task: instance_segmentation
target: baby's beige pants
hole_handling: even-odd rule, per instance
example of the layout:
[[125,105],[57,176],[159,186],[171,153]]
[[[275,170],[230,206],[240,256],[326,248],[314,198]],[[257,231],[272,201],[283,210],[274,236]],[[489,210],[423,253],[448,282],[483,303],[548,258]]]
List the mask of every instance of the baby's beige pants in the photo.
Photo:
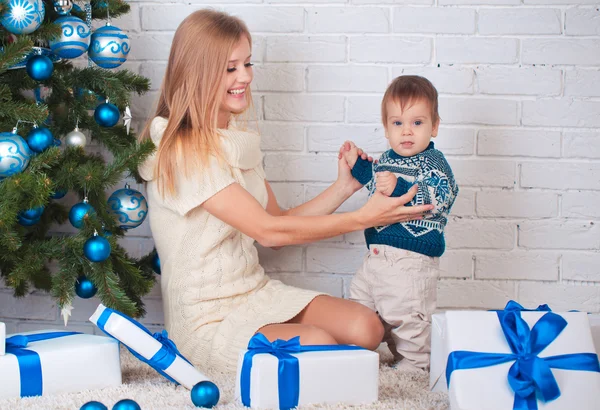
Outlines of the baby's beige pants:
[[371,245],[362,265],[354,277],[350,286],[350,298],[378,312],[386,330],[384,338],[396,359],[406,359],[410,364],[425,370],[429,369],[431,337],[431,316],[436,308],[437,281],[439,277],[439,257],[432,257],[385,245]]

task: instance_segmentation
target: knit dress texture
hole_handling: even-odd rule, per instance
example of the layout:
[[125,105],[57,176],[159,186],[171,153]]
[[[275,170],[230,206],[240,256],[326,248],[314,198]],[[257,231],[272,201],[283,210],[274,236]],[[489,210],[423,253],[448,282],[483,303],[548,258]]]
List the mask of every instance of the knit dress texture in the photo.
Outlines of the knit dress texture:
[[[267,276],[259,262],[254,239],[246,235],[207,212],[202,206],[204,202],[231,184],[238,183],[266,209],[268,200],[258,134],[233,128],[219,129],[225,163],[221,163],[213,156],[198,172],[185,176],[181,165],[176,176],[176,194],[160,196],[154,173],[157,158],[154,154],[139,167],[140,174],[147,182],[148,217],[155,244],[161,263],[161,287],[166,329],[182,354],[207,375],[235,372],[240,351],[246,349],[248,342],[255,332],[265,325],[285,322],[297,315],[320,293],[288,286]],[[168,120],[157,116],[151,123],[151,138],[158,148]]]

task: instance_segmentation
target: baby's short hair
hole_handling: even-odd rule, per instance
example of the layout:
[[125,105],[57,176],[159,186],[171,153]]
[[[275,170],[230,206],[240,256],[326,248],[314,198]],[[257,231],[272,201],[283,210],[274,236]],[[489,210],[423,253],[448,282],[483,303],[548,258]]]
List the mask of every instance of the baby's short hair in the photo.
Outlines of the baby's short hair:
[[403,75],[394,79],[387,89],[383,98],[381,107],[382,117],[382,121],[385,127],[387,124],[387,102],[392,101],[398,103],[403,111],[404,107],[418,100],[425,100],[430,103],[433,124],[436,124],[440,119],[438,111],[438,93],[436,89],[430,81],[424,77],[413,75]]

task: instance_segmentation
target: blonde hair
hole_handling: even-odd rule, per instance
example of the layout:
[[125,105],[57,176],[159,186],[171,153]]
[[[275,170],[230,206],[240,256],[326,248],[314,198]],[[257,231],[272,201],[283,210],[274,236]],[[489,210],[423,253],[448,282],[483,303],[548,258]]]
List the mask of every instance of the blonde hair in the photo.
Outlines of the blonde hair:
[[413,103],[419,100],[426,100],[430,105],[433,125],[440,120],[438,109],[438,93],[434,85],[427,79],[423,77],[414,75],[403,75],[394,79],[385,92],[382,102],[381,109],[383,126],[387,127],[387,103],[391,101],[399,103],[402,111],[404,111],[404,107]]
[[[206,9],[194,12],[184,19],[175,33],[163,82],[161,87],[155,116],[167,118],[168,122],[157,151],[157,165],[154,171],[160,193],[164,196],[166,192],[175,194],[176,171],[178,160],[182,160],[185,174],[189,175],[192,170],[197,173],[200,166],[208,161],[211,154],[222,160],[220,137],[217,130],[218,111],[222,101],[221,85],[223,76],[227,69],[228,60],[235,46],[242,38],[246,38],[251,46],[251,36],[244,22],[237,18],[222,12]],[[150,138],[151,117],[139,137],[140,142]],[[248,87],[246,94],[248,106],[252,105],[252,97]]]

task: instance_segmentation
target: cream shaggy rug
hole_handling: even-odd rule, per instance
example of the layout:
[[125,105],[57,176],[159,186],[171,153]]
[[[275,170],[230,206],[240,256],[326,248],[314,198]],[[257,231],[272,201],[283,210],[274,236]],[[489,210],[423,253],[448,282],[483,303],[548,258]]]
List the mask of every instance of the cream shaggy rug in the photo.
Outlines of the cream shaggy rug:
[[[135,400],[143,410],[196,409],[191,401],[189,391],[182,387],[169,382],[148,366],[138,361],[123,348],[121,354],[123,378],[123,386],[108,389],[21,399],[20,398],[0,400],[0,410],[77,410],[86,402],[94,400],[102,402],[110,410],[117,401],[127,398]],[[428,390],[428,374],[420,371],[412,372],[402,372],[391,367],[391,354],[382,346],[379,350],[381,359],[380,372],[379,402],[363,406],[327,405],[303,406],[298,409],[354,409],[425,410],[448,410],[448,402],[446,393],[433,393]],[[242,405],[234,401],[234,382],[232,378],[214,379],[221,392],[221,398],[216,410],[245,409]]]

